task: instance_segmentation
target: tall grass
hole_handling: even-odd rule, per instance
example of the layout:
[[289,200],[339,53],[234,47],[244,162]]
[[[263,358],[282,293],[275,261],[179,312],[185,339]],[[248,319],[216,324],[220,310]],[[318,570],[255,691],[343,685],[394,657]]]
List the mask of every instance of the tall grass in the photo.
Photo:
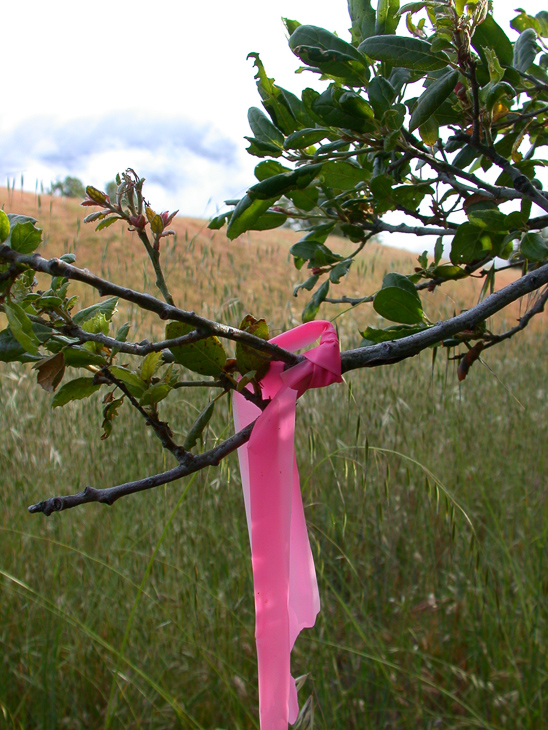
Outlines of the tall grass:
[[[428,352],[396,366],[351,373],[341,385],[306,393],[298,405],[297,454],[308,523],[323,606],[316,627],[300,635],[291,660],[303,709],[297,727],[336,730],[447,728],[544,728],[548,726],[548,480],[546,360],[548,353],[545,330],[538,328],[485,354],[488,367],[476,362],[464,384],[457,383],[454,364]],[[28,514],[26,506],[49,496],[136,479],[173,464],[134,413],[119,421],[108,441],[100,441],[102,414],[98,398],[51,411],[50,396],[38,389],[29,368],[1,364],[0,375],[0,728],[44,730],[193,728],[235,730],[258,728],[253,602],[248,540],[236,457],[189,479],[106,506],[89,505],[47,518]],[[238,247],[181,232],[164,253],[164,264],[171,274],[178,303],[236,326],[247,311],[268,318],[272,333],[296,324],[302,301],[286,303],[291,276],[286,249],[266,241],[259,250],[249,241]],[[63,247],[76,249],[79,263],[142,289],[152,280],[141,259],[128,263],[125,238],[99,242],[83,230],[65,237]],[[162,414],[179,436],[185,435],[206,397],[193,390],[171,396]],[[356,329],[375,320],[371,312],[336,320],[345,345],[357,345]],[[228,433],[229,403],[224,403],[215,415],[207,435],[206,448]],[[387,253],[379,247],[356,271],[357,279],[382,275]],[[135,339],[161,333],[130,306],[120,314],[132,321]],[[433,318],[462,304],[438,294],[426,303]],[[56,240],[66,231],[50,207],[51,230],[46,255],[57,255]],[[273,276],[260,280],[253,262],[254,255]],[[63,211],[73,222],[76,209]]]
[[[299,693],[306,706],[301,728],[544,728],[547,723],[548,580],[546,570],[548,468],[546,445],[545,338],[526,337],[507,346],[503,357],[492,355],[490,365],[496,376],[477,364],[464,385],[458,385],[452,369],[424,355],[392,368],[352,374],[345,385],[306,394],[299,406],[297,448],[309,527],[324,607],[315,628],[302,634],[293,653],[293,673],[307,676]],[[111,508],[91,505],[45,519],[27,514],[25,506],[48,495],[132,479],[164,467],[164,457],[139,421],[121,422],[108,442],[99,441],[100,405],[90,401],[50,412],[48,396],[37,390],[28,371],[12,366],[2,369],[0,398],[2,407],[1,456],[3,506],[0,528],[1,601],[0,716],[7,728],[257,728],[257,707],[251,576],[247,535],[235,459],[184,482],[124,500]],[[195,393],[173,402],[169,420],[184,432],[200,404]],[[227,413],[219,413],[211,428],[210,443],[226,426]]]

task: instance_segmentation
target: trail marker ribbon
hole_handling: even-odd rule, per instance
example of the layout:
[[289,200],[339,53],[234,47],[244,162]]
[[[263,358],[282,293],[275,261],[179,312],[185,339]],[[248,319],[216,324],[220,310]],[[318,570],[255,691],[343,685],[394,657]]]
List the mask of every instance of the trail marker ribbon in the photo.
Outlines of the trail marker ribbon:
[[316,575],[305,521],[294,446],[296,401],[307,389],[323,387],[342,380],[339,344],[335,329],[329,321],[315,321],[299,326],[274,338],[270,341],[293,352],[311,344],[321,337],[320,344],[304,354],[306,360],[285,371],[283,362],[273,362],[261,383],[263,397],[272,399],[263,412],[238,393],[234,392],[234,421],[237,432],[257,418],[248,443],[238,449],[246,514],[251,545],[256,615],[256,636],[259,682],[259,705],[261,730],[287,730],[288,722],[294,723],[299,712],[295,682],[290,673],[290,653],[300,630],[314,625],[320,606]]

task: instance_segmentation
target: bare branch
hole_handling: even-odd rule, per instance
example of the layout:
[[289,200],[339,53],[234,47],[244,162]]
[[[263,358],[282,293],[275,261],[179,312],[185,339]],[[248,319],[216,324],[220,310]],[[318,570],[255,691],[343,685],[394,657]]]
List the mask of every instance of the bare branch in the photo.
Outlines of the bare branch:
[[28,507],[28,512],[33,513],[42,513],[48,516],[55,512],[61,511],[92,502],[98,502],[104,504],[111,505],[122,497],[154,488],[169,483],[210,466],[216,466],[227,456],[248,441],[255,421],[231,437],[211,450],[195,456],[188,451],[184,462],[168,471],[142,479],[103,489],[98,489],[88,486],[81,492],[71,495],[51,498]]

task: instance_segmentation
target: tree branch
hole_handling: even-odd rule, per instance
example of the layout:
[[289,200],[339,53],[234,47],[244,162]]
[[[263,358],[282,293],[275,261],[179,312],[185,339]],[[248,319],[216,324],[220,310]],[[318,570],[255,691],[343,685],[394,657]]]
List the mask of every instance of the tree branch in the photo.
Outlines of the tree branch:
[[[182,310],[166,303],[148,294],[135,291],[126,287],[119,286],[99,277],[84,269],[80,269],[56,258],[48,260],[36,253],[29,255],[19,253],[3,243],[0,247],[0,259],[28,266],[34,270],[54,276],[59,276],[82,282],[96,289],[101,296],[111,295],[135,304],[142,309],[156,313],[163,320],[181,321],[194,326],[199,334],[214,335],[237,342],[241,342],[270,355],[273,359],[282,361],[289,365],[295,365],[304,358],[242,330],[212,321],[188,311]],[[114,346],[119,349],[123,343],[119,343]]]
[[55,512],[61,511],[92,502],[98,502],[104,504],[111,505],[122,497],[154,488],[169,483],[210,466],[216,466],[227,456],[248,441],[255,422],[254,422],[211,450],[195,456],[188,451],[185,461],[172,469],[162,473],[142,479],[103,489],[98,489],[88,486],[79,493],[66,496],[54,497],[30,506],[27,510],[31,513],[42,513],[47,516]]
[[[472,309],[448,320],[439,323],[422,332],[394,341],[382,343],[341,353],[342,372],[368,367],[375,367],[400,361],[413,356],[430,346],[438,343],[464,330],[471,329],[512,302],[548,283],[548,264],[545,264],[504,288],[494,293]],[[29,507],[29,512],[50,514],[91,502],[98,502],[111,505],[121,497],[160,486],[207,467],[218,465],[222,459],[248,441],[255,422],[212,449],[199,455],[185,452],[182,463],[170,470],[147,478],[104,489],[96,489],[89,486],[77,494],[61,497],[54,497]],[[521,319],[517,329],[524,329],[534,315],[542,311],[548,298],[548,289],[541,296],[538,302]],[[499,340],[506,339],[512,335],[507,333],[499,336]]]
[[510,303],[548,283],[548,264],[545,264],[491,295],[471,309],[457,316],[437,324],[421,332],[396,340],[344,352],[341,355],[343,373],[352,370],[367,367],[373,367],[401,361],[417,354],[423,350],[444,340],[463,330],[472,329],[489,317],[506,307]]
[[534,305],[518,320],[518,324],[509,330],[499,335],[491,335],[488,342],[484,345],[483,350],[487,349],[499,343],[512,337],[527,326],[532,318],[538,314],[542,313],[548,299],[548,287],[541,294]]

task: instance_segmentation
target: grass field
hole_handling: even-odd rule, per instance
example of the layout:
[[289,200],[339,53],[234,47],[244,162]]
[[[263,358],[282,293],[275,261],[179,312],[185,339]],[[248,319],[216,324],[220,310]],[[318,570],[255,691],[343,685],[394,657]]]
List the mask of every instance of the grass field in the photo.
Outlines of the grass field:
[[[463,384],[457,382],[454,364],[440,354],[433,364],[430,352],[392,367],[351,373],[341,385],[307,393],[299,403],[297,451],[307,518],[323,607],[315,628],[302,633],[293,652],[293,675],[302,677],[300,727],[327,730],[394,728],[544,728],[548,726],[548,393],[546,383],[547,340],[544,326],[485,353],[486,365],[476,364]],[[251,571],[247,533],[236,458],[229,458],[218,468],[107,507],[89,505],[47,518],[27,514],[26,506],[50,495],[137,479],[171,464],[146,428],[130,413],[106,442],[100,441],[101,408],[97,398],[51,411],[49,395],[38,389],[28,367],[0,366],[0,481],[3,507],[0,522],[0,727],[45,730],[95,728],[241,730],[258,727]],[[229,245],[220,234],[201,230],[201,223],[181,220],[177,246],[168,253],[177,302],[234,323],[248,309],[267,318],[275,331],[296,323],[302,303],[288,297],[297,274],[287,263],[287,245],[297,237],[287,230]],[[130,238],[88,239],[75,223],[82,210],[65,202],[41,200],[40,217],[48,234],[44,256],[76,248],[78,263],[142,287],[149,276],[138,253],[125,265]],[[410,255],[374,247],[346,292],[373,285],[392,264]],[[174,428],[183,435],[203,404],[198,394],[177,392],[164,411]],[[463,294],[439,292],[428,304],[430,316],[472,302],[478,287]],[[339,319],[344,345],[358,344],[357,328],[375,320],[370,311],[355,311],[350,320]],[[207,439],[210,446],[227,432],[227,408],[215,414]],[[38,200],[15,193],[8,210],[31,213]],[[150,322],[134,322],[143,337]]]

